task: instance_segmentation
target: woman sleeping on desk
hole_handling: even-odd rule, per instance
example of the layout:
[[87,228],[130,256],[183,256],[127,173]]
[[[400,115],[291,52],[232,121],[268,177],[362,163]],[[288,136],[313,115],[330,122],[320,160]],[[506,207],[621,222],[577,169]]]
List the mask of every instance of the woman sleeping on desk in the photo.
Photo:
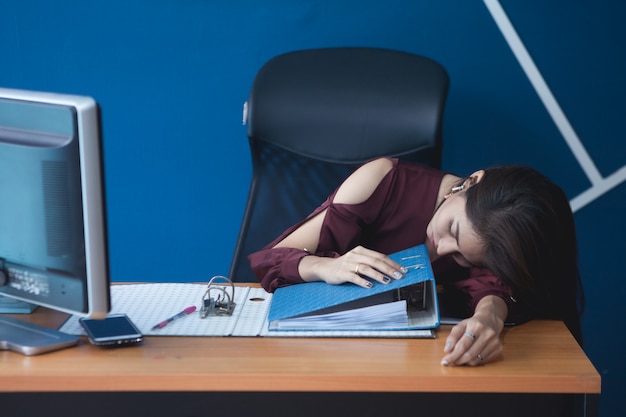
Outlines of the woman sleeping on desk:
[[500,357],[502,352],[501,334],[505,321],[521,322],[537,318],[563,320],[578,341],[582,340],[579,311],[584,301],[577,265],[577,248],[573,216],[567,198],[560,188],[544,176],[529,167],[506,166],[477,171],[465,179],[424,166],[390,158],[381,158],[366,163],[349,176],[327,200],[304,220],[288,229],[263,249],[249,256],[252,268],[266,290],[272,292],[279,287],[311,281],[324,281],[330,284],[352,283],[364,287],[372,287],[371,280],[387,283],[394,279],[402,279],[403,268],[385,255],[420,244],[426,245],[437,281],[466,305],[468,318],[455,325],[446,341],[441,365],[482,365]]

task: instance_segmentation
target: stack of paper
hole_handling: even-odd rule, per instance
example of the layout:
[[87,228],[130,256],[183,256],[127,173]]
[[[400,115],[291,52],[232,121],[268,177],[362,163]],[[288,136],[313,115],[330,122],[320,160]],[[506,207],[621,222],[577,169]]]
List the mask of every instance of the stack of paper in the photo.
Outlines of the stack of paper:
[[406,301],[402,300],[399,301],[386,303],[360,308],[332,313],[284,319],[276,322],[276,330],[300,329],[307,328],[311,330],[317,329],[334,330],[348,330],[360,328],[364,330],[377,329],[391,329],[406,328],[409,326]]

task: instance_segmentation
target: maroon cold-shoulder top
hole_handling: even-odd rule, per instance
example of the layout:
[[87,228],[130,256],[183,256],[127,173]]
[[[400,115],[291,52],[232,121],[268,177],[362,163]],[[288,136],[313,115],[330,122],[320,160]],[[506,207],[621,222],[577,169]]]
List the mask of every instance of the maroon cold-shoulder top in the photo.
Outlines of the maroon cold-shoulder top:
[[[298,272],[298,265],[301,258],[310,254],[303,248],[272,248],[279,242],[305,222],[323,210],[327,210],[320,234],[318,247],[314,255],[320,256],[337,257],[360,245],[387,255],[425,242],[427,226],[434,212],[439,189],[444,173],[428,167],[392,158],[393,167],[366,201],[359,204],[333,204],[336,191],[320,206],[303,221],[291,227],[260,251],[250,254],[249,259],[252,268],[265,290],[272,292],[280,287],[304,282]],[[447,290],[464,295],[469,315],[481,298],[487,295],[498,295],[511,307],[510,290],[488,270],[479,268],[464,268],[457,265],[452,259],[445,257],[434,261],[432,265],[438,285],[442,284]]]

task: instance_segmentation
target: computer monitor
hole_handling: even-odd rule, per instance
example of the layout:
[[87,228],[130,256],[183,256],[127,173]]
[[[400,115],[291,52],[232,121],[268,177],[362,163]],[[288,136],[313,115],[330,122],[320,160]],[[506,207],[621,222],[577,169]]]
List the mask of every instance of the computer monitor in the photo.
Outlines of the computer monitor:
[[[110,309],[110,299],[100,117],[98,104],[89,97],[0,88],[0,297],[8,297],[76,315],[97,318],[106,316]],[[36,325],[4,315],[0,315],[0,348],[13,350],[28,355],[41,353],[73,345],[79,342],[79,337]]]

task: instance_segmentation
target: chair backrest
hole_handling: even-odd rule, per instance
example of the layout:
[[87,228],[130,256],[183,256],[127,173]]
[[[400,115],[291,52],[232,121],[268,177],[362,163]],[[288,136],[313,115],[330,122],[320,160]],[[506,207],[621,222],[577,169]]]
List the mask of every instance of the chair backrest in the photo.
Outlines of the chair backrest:
[[439,167],[442,147],[442,121],[449,80],[445,68],[431,59],[403,52],[373,48],[327,48],[298,51],[280,55],[268,61],[258,72],[253,83],[247,104],[247,127],[253,170],[248,200],[229,274],[234,281],[246,282],[257,281],[247,262],[247,255],[260,249],[289,227],[301,220],[323,202],[328,195],[359,165],[379,156],[394,156]]

